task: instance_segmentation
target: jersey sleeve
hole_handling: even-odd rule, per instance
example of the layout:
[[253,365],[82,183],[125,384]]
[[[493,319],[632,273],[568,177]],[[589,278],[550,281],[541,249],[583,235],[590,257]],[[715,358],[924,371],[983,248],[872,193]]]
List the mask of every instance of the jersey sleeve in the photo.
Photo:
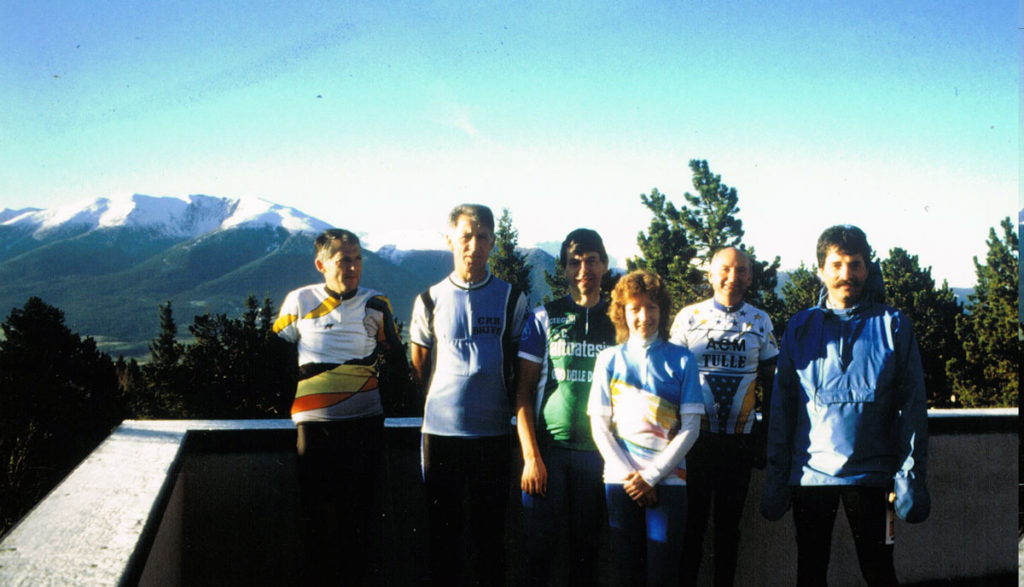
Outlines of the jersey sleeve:
[[523,327],[518,350],[518,357],[536,363],[542,363],[546,354],[547,338],[547,313],[544,307],[540,306],[533,311],[526,319]]
[[684,315],[687,313],[685,308],[678,312],[670,328],[670,336],[669,341],[677,345],[687,347],[686,335],[687,325],[686,319]]
[[772,322],[766,314],[763,317],[763,326],[764,330],[762,344],[759,350],[759,361],[766,361],[774,358],[779,355],[779,346],[774,334]]
[[[528,313],[528,302],[526,297],[521,291],[519,294],[511,318],[511,332],[518,334],[522,332]],[[517,336],[514,341],[517,345],[520,341],[520,337]]]
[[432,311],[428,309],[424,303],[423,298],[430,295],[429,290],[423,294],[417,296],[414,302],[414,306],[409,328],[410,340],[413,343],[423,347],[430,348],[434,347],[434,334],[430,314]]
[[623,475],[635,469],[631,459],[618,442],[612,429],[611,377],[612,373],[612,362],[615,352],[614,348],[609,348],[600,352],[596,359],[592,385],[589,396],[587,412],[590,418],[593,439],[605,463],[605,481],[621,481],[621,479],[613,480],[608,477],[610,470],[619,472]]
[[687,348],[683,361],[683,374],[680,407],[680,415],[691,414],[703,415],[705,411],[702,388],[700,382],[696,359],[692,353]]
[[389,300],[386,296],[377,294],[373,297],[368,304],[369,307],[380,312],[380,323],[377,330],[378,334],[378,342],[382,344],[386,350],[392,350],[401,348],[401,336],[394,319],[392,307]]
[[278,317],[272,327],[273,331],[281,338],[293,344],[297,342],[299,338],[299,333],[297,325],[299,317],[299,309],[298,298],[295,291],[288,293],[282,305]]

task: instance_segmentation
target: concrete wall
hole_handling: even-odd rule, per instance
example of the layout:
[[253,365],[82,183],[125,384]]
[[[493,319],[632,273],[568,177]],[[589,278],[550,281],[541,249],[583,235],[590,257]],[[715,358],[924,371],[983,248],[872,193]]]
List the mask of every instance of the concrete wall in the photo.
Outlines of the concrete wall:
[[[76,584],[209,585],[239,584],[276,585],[293,583],[297,570],[298,498],[295,480],[294,429],[288,421],[183,422],[126,422],[0,543],[0,585]],[[1011,580],[1017,573],[1018,478],[1018,427],[1016,411],[932,413],[929,483],[933,499],[932,516],[923,525],[896,524],[897,572],[905,584],[983,577]],[[386,583],[406,586],[420,581],[424,575],[426,531],[418,465],[418,430],[414,427],[388,428],[387,540]],[[737,585],[782,585],[794,583],[795,549],[790,516],[770,524],[756,512],[764,475],[755,470],[745,515]],[[830,578],[833,585],[860,585],[860,577],[847,524],[841,513],[836,525]],[[519,540],[517,499],[511,499],[507,537],[510,582],[516,579]],[[571,570],[559,569],[561,579]]]

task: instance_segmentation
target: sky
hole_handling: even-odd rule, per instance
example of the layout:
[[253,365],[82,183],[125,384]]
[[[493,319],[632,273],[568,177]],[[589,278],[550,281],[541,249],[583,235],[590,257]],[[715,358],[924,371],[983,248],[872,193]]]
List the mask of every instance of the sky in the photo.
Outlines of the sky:
[[901,246],[955,288],[974,285],[974,256],[984,259],[988,230],[1018,211],[1020,34],[1017,3],[1011,1],[715,2],[433,2],[71,1],[13,0],[0,3],[0,208],[48,208],[117,194],[258,196],[366,235],[368,246],[443,247],[447,211],[460,202],[477,202],[510,212],[522,246],[558,240],[581,225],[600,231],[617,266],[636,253],[636,237],[652,219],[639,197],[656,188],[679,206],[693,189],[688,161],[701,158],[737,192],[745,239],[761,259],[781,256],[783,269],[813,263],[816,238],[830,224],[853,223],[863,228],[880,257]]

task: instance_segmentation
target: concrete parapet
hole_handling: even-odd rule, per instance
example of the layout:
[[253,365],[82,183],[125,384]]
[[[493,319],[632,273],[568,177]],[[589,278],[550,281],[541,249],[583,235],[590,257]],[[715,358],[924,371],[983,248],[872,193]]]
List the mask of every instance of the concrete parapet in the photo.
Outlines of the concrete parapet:
[[[297,575],[298,496],[295,471],[295,428],[288,420],[247,420],[239,421],[126,421],[0,541],[0,585],[160,585],[291,584]],[[1017,575],[1018,483],[1018,427],[1016,410],[958,410],[929,412],[930,452],[929,486],[934,500],[931,518],[920,525],[896,524],[897,573],[905,584],[955,584],[955,580],[989,578],[1009,581]],[[418,420],[388,419],[388,482],[385,488],[388,584],[415,584],[423,579],[426,533],[419,473]],[[796,556],[791,518],[769,523],[756,512],[764,475],[755,470],[745,512],[737,585],[782,585],[795,583]],[[841,514],[836,523],[830,578],[832,585],[861,585],[848,527]],[[509,579],[515,580],[519,535],[517,499],[511,499],[508,525]],[[518,470],[509,494],[517,496]],[[706,548],[704,571],[711,567]],[[705,572],[701,583],[711,584]]]

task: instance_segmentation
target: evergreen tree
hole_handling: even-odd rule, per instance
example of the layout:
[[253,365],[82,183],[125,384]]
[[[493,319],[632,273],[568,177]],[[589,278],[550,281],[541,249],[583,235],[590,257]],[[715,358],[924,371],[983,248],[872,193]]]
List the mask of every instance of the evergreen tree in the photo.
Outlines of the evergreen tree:
[[159,306],[160,333],[149,345],[151,360],[142,367],[145,384],[141,392],[132,403],[136,408],[135,417],[174,418],[183,416],[185,384],[181,363],[184,350],[182,345],[177,339],[177,328],[174,318],[171,300]]
[[953,359],[962,360],[963,346],[955,334],[956,319],[962,314],[962,308],[946,282],[937,290],[929,268],[920,268],[917,255],[911,255],[903,248],[894,248],[881,263],[887,303],[901,310],[911,319],[920,349],[929,407],[948,407],[951,403],[952,382],[946,374],[945,365]]
[[117,383],[121,396],[125,399],[127,414],[130,418],[143,419],[156,418],[157,414],[153,412],[154,404],[149,397],[143,370],[134,358],[127,361],[121,355],[114,363],[115,370],[117,377]]
[[781,339],[784,329],[790,318],[798,312],[816,305],[818,301],[820,290],[822,285],[813,269],[807,267],[802,261],[799,267],[788,274],[789,281],[781,287],[783,301],[780,311],[773,315],[773,324],[777,337]]
[[965,357],[951,360],[947,365],[948,374],[953,379],[953,390],[963,405],[973,407],[999,406],[1012,407],[1018,404],[1020,369],[1023,348],[1018,334],[1021,324],[1018,312],[1019,240],[1012,223],[1008,217],[1001,222],[1002,239],[992,227],[987,240],[988,248],[985,265],[974,259],[977,279],[973,294],[969,295],[965,312],[956,319],[956,334],[963,347]]
[[4,464],[4,474],[0,476],[0,533],[16,521],[108,435],[124,416],[124,401],[119,394],[114,366],[109,356],[98,351],[94,339],[81,337],[67,328],[63,312],[32,296],[21,309],[14,309],[0,327],[4,335],[0,341],[0,458]]
[[559,299],[569,294],[568,286],[563,272],[557,267],[554,273],[545,270],[544,275],[546,283],[551,293],[545,296],[542,302],[546,304],[551,301]]
[[691,243],[690,236],[682,220],[680,210],[654,187],[649,195],[641,194],[642,204],[649,209],[653,215],[647,234],[638,233],[638,243],[642,256],[627,260],[627,270],[644,269],[658,273],[663,279],[674,304],[674,310],[700,299],[701,285],[704,274],[692,263],[697,253],[696,247]]
[[511,215],[508,209],[504,207],[495,235],[496,240],[488,262],[490,272],[497,277],[517,287],[528,297],[532,289],[530,277],[531,265],[526,262],[526,255],[517,250],[518,242],[518,231],[513,227]]
[[245,302],[245,309],[239,318],[230,318],[224,314],[196,316],[188,330],[196,340],[183,348],[182,368],[188,391],[184,403],[184,416],[197,418],[286,417],[294,393],[297,364],[292,347],[275,335],[271,330],[273,311],[268,299],[261,305],[250,295]]
[[690,160],[689,165],[693,175],[692,183],[699,194],[684,193],[684,197],[689,206],[684,206],[681,210],[680,219],[696,248],[696,255],[702,265],[710,264],[712,254],[719,249],[730,246],[739,246],[744,232],[741,221],[736,216],[739,212],[737,190],[721,182],[721,176],[713,174],[710,170],[706,160]]
[[692,159],[689,164],[693,176],[692,183],[698,194],[685,193],[684,198],[689,205],[678,208],[655,188],[650,195],[641,195],[641,201],[651,212],[653,216],[647,232],[638,234],[638,243],[642,257],[627,260],[627,268],[631,270],[641,268],[655,271],[664,278],[676,308],[710,297],[713,291],[705,276],[713,254],[723,247],[735,246],[746,252],[751,259],[754,282],[744,298],[773,315],[781,309],[782,301],[775,293],[780,259],[776,256],[772,262],[758,261],[753,248],[744,247],[741,241],[744,235],[741,221],[736,216],[739,212],[737,190],[722,183],[721,176],[712,173],[706,161]]

